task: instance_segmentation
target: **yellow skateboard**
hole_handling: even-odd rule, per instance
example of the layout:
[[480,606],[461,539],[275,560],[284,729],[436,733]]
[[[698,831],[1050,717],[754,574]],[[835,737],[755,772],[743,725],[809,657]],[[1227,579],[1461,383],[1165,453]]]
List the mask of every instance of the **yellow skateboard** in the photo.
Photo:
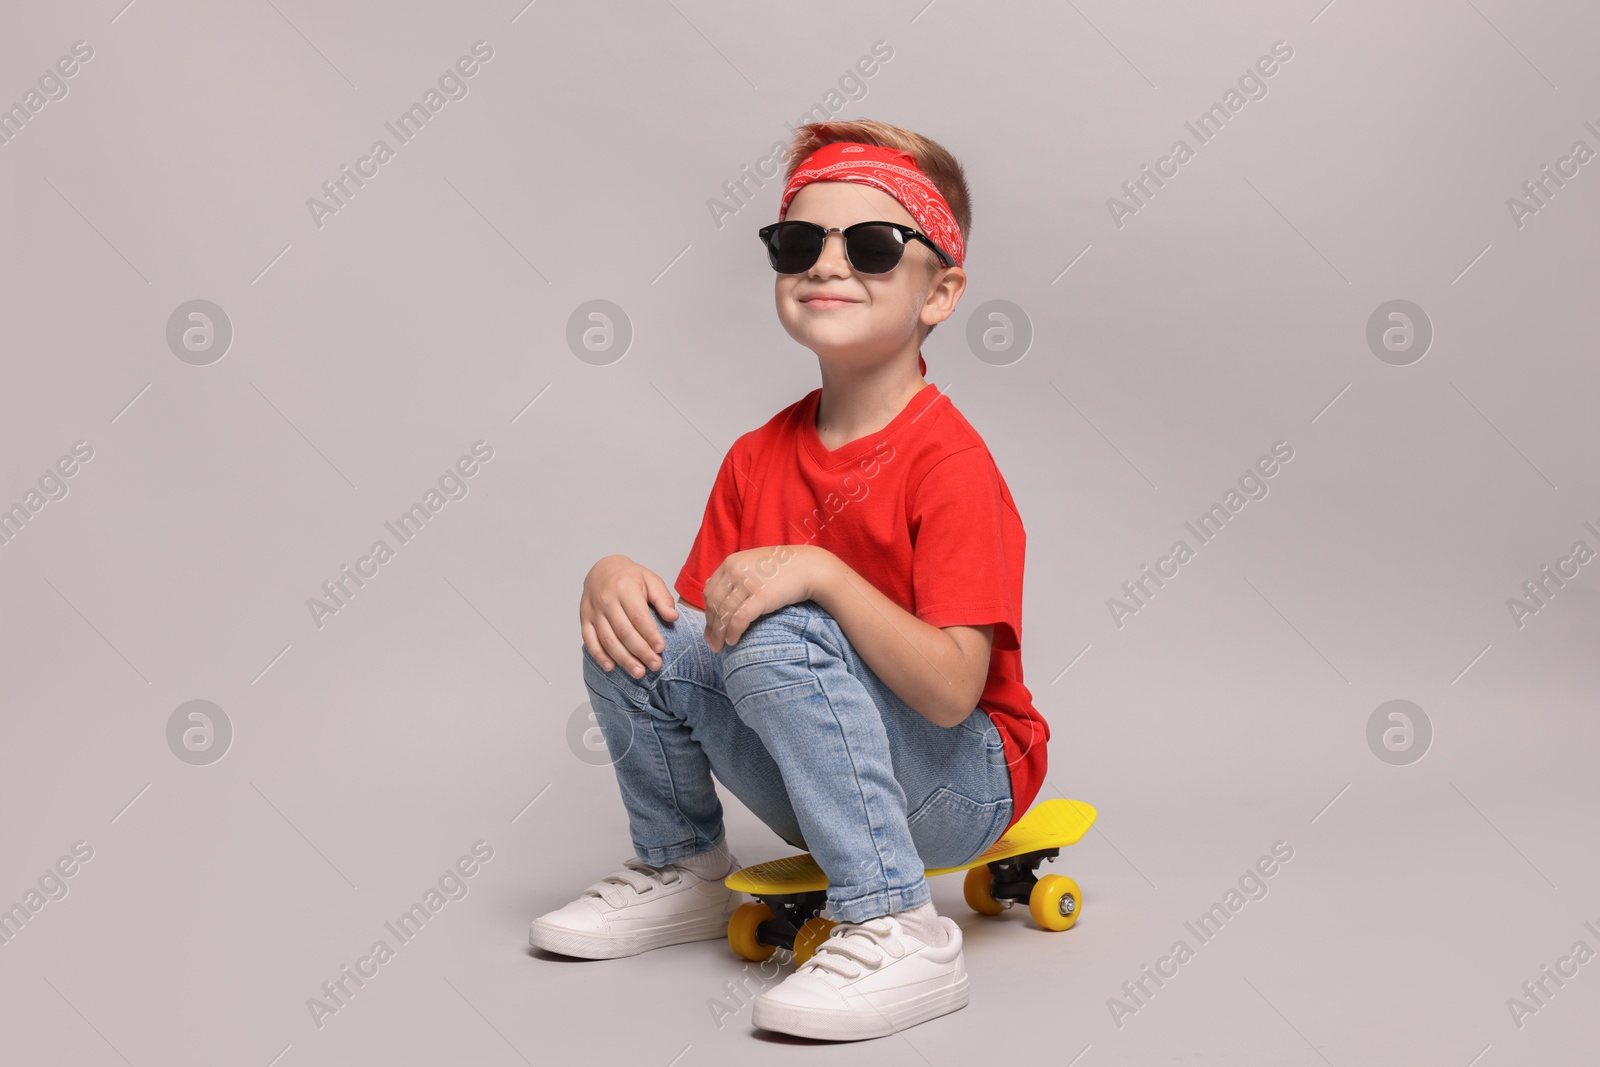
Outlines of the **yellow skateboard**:
[[[926,870],[929,877],[967,869],[964,894],[967,904],[982,915],[997,915],[1017,902],[1027,901],[1034,921],[1045,930],[1062,931],[1074,925],[1082,911],[1082,896],[1076,881],[1062,875],[1035,876],[1037,866],[1081,839],[1097,818],[1094,806],[1069,799],[1051,799],[1034,806],[992,846],[968,864]],[[819,917],[826,904],[827,877],[809,853],[742,868],[725,877],[727,888],[754,896],[756,901],[743,904],[730,917],[727,936],[732,950],[741,957],[757,962],[767,959],[780,947],[792,951],[795,964],[804,963],[836,923]]]

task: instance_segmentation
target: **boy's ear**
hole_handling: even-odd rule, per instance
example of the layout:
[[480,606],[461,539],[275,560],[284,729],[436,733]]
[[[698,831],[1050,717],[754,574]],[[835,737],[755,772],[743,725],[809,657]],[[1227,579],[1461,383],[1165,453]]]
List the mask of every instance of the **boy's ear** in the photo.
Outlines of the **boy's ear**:
[[[953,315],[965,288],[966,275],[962,268],[939,268],[931,278],[927,296],[931,298],[941,287],[948,287],[953,294],[949,302],[950,309],[948,317]],[[929,325],[930,332],[933,327],[937,323]]]

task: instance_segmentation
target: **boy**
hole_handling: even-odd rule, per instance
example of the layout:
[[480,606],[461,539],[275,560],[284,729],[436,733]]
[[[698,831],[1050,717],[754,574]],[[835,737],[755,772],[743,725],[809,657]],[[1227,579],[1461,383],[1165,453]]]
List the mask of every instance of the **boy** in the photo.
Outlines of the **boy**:
[[925,867],[958,865],[980,854],[1027,811],[1045,776],[1048,728],[1023,684],[1019,650],[1025,533],[1006,484],[979,435],[922,373],[921,341],[952,313],[964,289],[968,194],[961,166],[938,144],[890,124],[860,121],[806,124],[796,131],[777,223],[760,230],[776,277],[776,309],[788,333],[817,354],[823,385],[736,441],[722,462],[691,551],[676,580],[677,604],[662,578],[622,555],[602,558],[587,575],[580,606],[585,681],[616,772],[637,857],[531,925],[531,945],[570,955],[606,959],[682,942],[723,937],[737,900],[722,881],[738,865],[726,844],[714,776],[788,843],[810,851],[829,878],[828,911],[837,924],[804,965],[753,1003],[754,1025],[804,1037],[851,1039],[881,1036],[963,1007],[969,1000],[960,926],[934,912]]

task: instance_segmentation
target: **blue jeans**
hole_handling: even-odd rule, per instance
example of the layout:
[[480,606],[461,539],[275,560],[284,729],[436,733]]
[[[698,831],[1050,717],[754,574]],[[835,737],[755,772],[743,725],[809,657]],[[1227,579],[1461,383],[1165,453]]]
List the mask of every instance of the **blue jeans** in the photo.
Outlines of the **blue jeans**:
[[679,603],[677,622],[668,624],[650,607],[665,644],[661,669],[635,679],[620,665],[607,672],[583,649],[584,680],[613,763],[638,859],[656,867],[708,851],[724,838],[723,815],[712,774],[782,839],[811,853],[830,880],[827,901],[834,920],[854,922],[919,906],[932,898],[923,869],[964,864],[990,847],[1010,821],[1014,798],[1000,732],[980,707],[954,728],[935,725],[896,696],[856,653],[836,620],[812,600],[784,606],[754,621],[735,644],[713,653],[704,639],[705,613]]

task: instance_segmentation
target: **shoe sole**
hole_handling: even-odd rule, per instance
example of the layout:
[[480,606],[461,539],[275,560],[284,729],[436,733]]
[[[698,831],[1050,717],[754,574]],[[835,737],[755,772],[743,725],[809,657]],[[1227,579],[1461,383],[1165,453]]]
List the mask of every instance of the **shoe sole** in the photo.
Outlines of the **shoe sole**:
[[610,936],[575,930],[535,921],[530,925],[529,946],[566,955],[590,959],[606,959],[628,957],[657,948],[678,944],[726,937],[731,910],[713,926],[705,920],[696,920],[646,933],[616,936]]
[[948,987],[930,991],[912,1000],[875,1011],[843,1011],[804,1007],[774,1002],[764,996],[756,998],[752,1010],[752,1024],[760,1028],[808,1038],[826,1040],[856,1040],[882,1037],[965,1007],[969,1001],[969,976],[964,973]]

